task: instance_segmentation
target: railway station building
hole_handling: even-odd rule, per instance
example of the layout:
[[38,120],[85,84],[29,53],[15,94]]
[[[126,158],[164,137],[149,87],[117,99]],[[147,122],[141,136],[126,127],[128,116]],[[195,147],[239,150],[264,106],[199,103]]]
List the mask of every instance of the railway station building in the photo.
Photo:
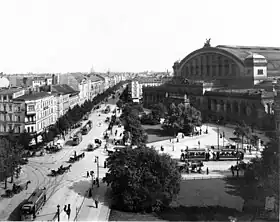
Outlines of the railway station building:
[[239,122],[243,120],[250,125],[255,125],[261,128],[269,127],[274,124],[274,107],[275,85],[280,75],[280,48],[274,47],[266,47],[232,46],[220,45],[215,47],[207,46],[194,51],[189,54],[183,59],[174,63],[173,68],[174,76],[172,80],[162,86],[156,87],[147,87],[143,89],[143,102],[146,107],[156,102],[174,102],[174,98],[185,98],[186,96],[190,98],[190,103],[200,110],[204,118],[209,118],[212,120],[223,118],[228,122]]

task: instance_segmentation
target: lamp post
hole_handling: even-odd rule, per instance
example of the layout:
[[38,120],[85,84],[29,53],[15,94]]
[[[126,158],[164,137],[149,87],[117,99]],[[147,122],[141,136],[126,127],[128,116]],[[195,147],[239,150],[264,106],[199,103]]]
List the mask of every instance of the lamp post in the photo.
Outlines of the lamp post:
[[97,156],[95,156],[95,161],[97,164],[97,177],[99,180],[99,157]]
[[217,128],[217,139],[218,151],[219,149],[219,125],[218,125],[220,121],[218,119],[217,123],[218,127]]
[[223,131],[223,149],[224,147],[225,137],[225,133]]
[[57,205],[57,214],[58,222],[60,221],[60,205]]

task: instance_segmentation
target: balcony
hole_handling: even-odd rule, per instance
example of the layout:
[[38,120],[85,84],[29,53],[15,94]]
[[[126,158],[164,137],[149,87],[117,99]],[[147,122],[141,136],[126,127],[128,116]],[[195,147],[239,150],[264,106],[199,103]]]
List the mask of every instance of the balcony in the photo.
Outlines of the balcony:
[[28,110],[30,111],[26,111],[26,115],[35,115],[36,113],[36,111],[34,110]]
[[25,125],[31,125],[36,124],[36,121],[34,120],[30,121],[25,122]]

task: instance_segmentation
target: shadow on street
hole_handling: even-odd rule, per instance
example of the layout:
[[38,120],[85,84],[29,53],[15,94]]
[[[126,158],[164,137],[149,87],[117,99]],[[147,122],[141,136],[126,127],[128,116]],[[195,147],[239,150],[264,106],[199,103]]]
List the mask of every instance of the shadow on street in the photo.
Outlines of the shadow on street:
[[10,214],[7,220],[10,221],[20,221],[21,217],[20,219],[20,210],[22,205],[27,202],[27,199],[24,200],[18,205],[17,206]]
[[201,207],[195,206],[189,207],[185,206],[181,206],[173,208],[169,208],[159,213],[157,213],[157,215],[160,219],[170,221],[229,221],[228,217],[230,216],[234,217],[238,215],[239,213],[236,209],[219,206],[209,206]]

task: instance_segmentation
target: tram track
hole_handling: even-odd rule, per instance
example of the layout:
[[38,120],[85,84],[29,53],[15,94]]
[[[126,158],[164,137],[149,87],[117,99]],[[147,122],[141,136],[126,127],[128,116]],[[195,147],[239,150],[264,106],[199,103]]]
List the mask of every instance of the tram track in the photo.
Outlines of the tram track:
[[[29,158],[29,163],[24,166],[24,170],[26,174],[24,180],[31,180],[31,187],[26,191],[22,192],[21,197],[13,198],[9,201],[9,206],[5,207],[4,213],[6,214],[6,218],[4,220],[10,219],[17,218],[16,212],[13,208],[19,204],[19,199],[21,203],[25,199],[27,199],[30,195],[32,190],[45,187],[47,191],[47,202],[60,190],[65,188],[72,189],[71,186],[76,182],[83,180],[84,176],[81,176],[81,173],[76,175],[65,173],[61,175],[54,177],[50,177],[49,174],[53,168],[57,167],[63,163],[67,162],[70,156],[72,156],[73,151],[81,152],[85,149],[87,145],[86,143],[92,141],[92,135],[88,134],[83,137],[83,141],[77,146],[64,146],[62,153],[46,154],[48,157],[44,156],[44,157],[37,156],[33,158]],[[98,117],[97,113],[91,116],[89,119],[95,122],[99,122],[106,116]],[[97,129],[103,132],[105,129],[107,124],[104,124],[104,126],[99,126],[93,127],[92,131]],[[83,193],[79,193],[75,199],[76,202],[80,197],[86,195]],[[66,195],[66,201],[70,197]],[[102,132],[100,134],[102,137]],[[75,189],[72,190],[75,192]],[[8,213],[12,211],[12,213]]]

